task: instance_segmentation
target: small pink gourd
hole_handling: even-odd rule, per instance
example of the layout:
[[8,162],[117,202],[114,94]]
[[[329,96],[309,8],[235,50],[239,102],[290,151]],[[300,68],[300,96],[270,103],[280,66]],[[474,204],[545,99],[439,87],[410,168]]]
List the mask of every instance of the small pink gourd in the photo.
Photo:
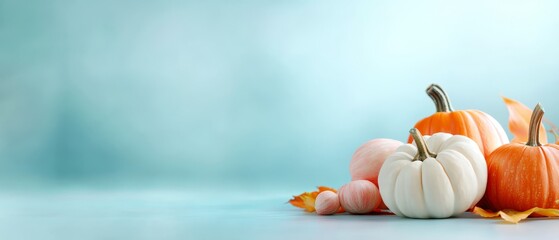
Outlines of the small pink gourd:
[[315,207],[317,214],[322,215],[330,215],[334,214],[339,211],[341,205],[339,199],[338,194],[335,193],[331,191],[324,191],[319,194],[318,195],[315,201]]
[[367,180],[355,180],[341,187],[338,194],[340,203],[344,210],[350,213],[355,214],[364,214],[369,213],[378,208],[381,202],[381,198],[380,193],[376,185],[371,182]]

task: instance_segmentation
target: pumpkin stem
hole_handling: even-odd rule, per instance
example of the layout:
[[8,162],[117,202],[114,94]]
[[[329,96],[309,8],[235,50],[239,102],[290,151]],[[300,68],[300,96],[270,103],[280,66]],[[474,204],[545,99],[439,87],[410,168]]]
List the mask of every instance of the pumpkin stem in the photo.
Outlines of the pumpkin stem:
[[540,103],[538,103],[534,109],[531,116],[529,128],[529,136],[528,141],[525,145],[532,146],[541,146],[540,142],[539,141],[539,132],[543,116],[545,111],[544,110]]
[[435,104],[437,113],[438,112],[449,112],[453,111],[453,109],[450,101],[444,90],[438,85],[436,84],[432,84],[426,89],[426,93],[428,94]]
[[422,135],[418,129],[414,128],[409,131],[417,146],[418,151],[414,159],[417,160],[423,161],[428,158],[431,157],[435,158],[437,154],[430,152],[424,139]]

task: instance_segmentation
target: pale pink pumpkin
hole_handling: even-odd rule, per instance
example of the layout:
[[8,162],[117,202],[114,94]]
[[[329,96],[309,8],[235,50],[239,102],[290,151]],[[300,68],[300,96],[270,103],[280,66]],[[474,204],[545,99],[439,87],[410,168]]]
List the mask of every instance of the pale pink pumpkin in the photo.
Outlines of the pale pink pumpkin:
[[[402,142],[396,140],[379,138],[381,139],[374,139],[366,142],[357,149],[353,155],[350,164],[350,173],[352,180],[368,180],[378,186],[378,176],[381,168],[384,161],[390,154],[394,153],[397,148],[403,144]],[[384,209],[388,209],[382,201],[379,208]]]
[[344,210],[350,213],[355,214],[364,214],[369,213],[378,208],[381,202],[381,196],[379,191],[375,184],[367,180],[355,180],[348,183],[341,187],[338,194],[340,203]]
[[322,215],[330,215],[334,214],[339,211],[341,205],[339,199],[338,194],[331,191],[325,191],[320,193],[319,193],[315,201],[315,207],[317,214]]
[[378,187],[378,177],[381,167],[385,160],[390,154],[394,153],[396,149],[403,144],[402,142],[390,139],[375,139],[367,142],[360,146],[355,152],[350,163],[350,174],[353,180],[368,180],[372,182]]

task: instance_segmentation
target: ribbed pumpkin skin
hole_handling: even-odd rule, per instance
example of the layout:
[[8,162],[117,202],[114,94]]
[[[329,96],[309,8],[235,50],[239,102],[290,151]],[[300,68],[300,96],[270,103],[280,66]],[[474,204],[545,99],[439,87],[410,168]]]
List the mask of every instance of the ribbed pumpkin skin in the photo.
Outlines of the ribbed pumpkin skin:
[[528,210],[533,207],[550,208],[559,208],[559,146],[554,144],[549,144],[541,146],[529,146],[517,143],[510,143],[497,148],[487,159],[488,167],[488,183],[484,199],[488,203],[490,208],[494,210],[512,209],[520,211]]
[[[500,124],[492,117],[490,115],[478,110],[455,110],[457,111],[443,112],[437,112],[432,115],[417,122],[415,126],[420,132],[426,135],[432,135],[439,132],[449,133],[455,135],[461,135],[469,137],[477,143],[486,158],[497,148],[504,144],[509,143],[508,137]],[[411,136],[407,139],[410,144],[413,140]]]

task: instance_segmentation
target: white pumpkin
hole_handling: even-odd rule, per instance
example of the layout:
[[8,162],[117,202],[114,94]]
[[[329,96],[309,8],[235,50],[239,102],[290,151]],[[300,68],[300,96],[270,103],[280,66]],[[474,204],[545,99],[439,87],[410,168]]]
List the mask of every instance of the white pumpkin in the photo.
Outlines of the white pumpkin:
[[484,195],[487,182],[487,168],[484,156],[475,142],[467,137],[459,135],[453,135],[446,133],[437,133],[432,136],[422,136],[417,129],[411,129],[410,133],[414,139],[413,144],[405,144],[401,146],[391,155],[385,161],[379,173],[379,187],[382,198],[387,207],[398,216],[414,218],[446,218],[460,214],[473,207]]

